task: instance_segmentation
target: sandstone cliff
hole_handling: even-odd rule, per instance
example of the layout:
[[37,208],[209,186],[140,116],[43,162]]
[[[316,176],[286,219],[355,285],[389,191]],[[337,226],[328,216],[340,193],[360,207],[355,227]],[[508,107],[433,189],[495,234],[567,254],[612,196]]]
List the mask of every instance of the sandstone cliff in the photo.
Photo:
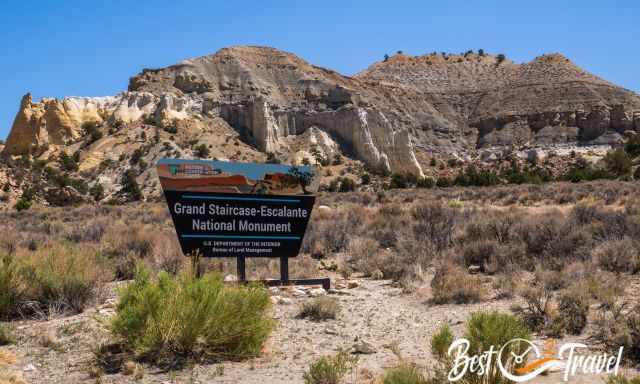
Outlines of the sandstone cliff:
[[420,176],[434,173],[430,164],[434,156],[453,157],[470,161],[489,161],[496,157],[485,150],[523,150],[560,145],[617,145],[627,134],[640,131],[640,96],[588,73],[558,54],[544,55],[521,65],[501,57],[469,52],[463,55],[435,54],[414,57],[399,54],[377,63],[352,78],[308,63],[294,55],[269,47],[243,47],[223,48],[212,55],[187,60],[165,68],[144,70],[130,79],[128,90],[115,96],[32,100],[29,94],[23,97],[11,131],[2,152],[6,160],[23,154],[53,166],[63,152],[74,156],[80,176],[104,187],[106,198],[117,196],[123,190],[122,175],[126,169],[134,169],[145,194],[157,194],[158,186],[150,166],[162,156],[197,156],[223,159],[264,161],[267,157],[284,161],[328,163],[343,156],[376,172],[409,172]]

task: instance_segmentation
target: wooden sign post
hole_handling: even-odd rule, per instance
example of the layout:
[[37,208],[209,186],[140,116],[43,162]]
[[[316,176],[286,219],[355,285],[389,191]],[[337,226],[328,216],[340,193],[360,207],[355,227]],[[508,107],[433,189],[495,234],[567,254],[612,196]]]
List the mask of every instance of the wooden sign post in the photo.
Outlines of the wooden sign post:
[[328,290],[330,283],[329,278],[315,279],[289,279],[288,259],[298,255],[315,200],[313,191],[317,190],[318,179],[314,167],[273,164],[241,163],[217,161],[170,159],[161,159],[156,167],[183,253],[187,255],[197,253],[205,257],[236,257],[238,281],[246,281],[245,258],[250,257],[280,258],[280,280],[265,281],[267,285],[320,284]]

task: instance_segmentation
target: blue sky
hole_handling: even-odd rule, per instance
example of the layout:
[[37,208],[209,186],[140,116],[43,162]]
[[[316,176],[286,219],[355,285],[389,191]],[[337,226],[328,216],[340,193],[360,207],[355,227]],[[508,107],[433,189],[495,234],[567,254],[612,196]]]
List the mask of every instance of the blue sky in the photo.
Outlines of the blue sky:
[[289,1],[118,1],[24,1],[0,0],[0,138],[6,137],[23,94],[30,91],[35,97],[92,96],[112,95],[126,89],[129,77],[146,67],[166,66],[186,58],[209,54],[222,47],[242,44],[267,45],[295,53],[314,64],[334,69],[344,74],[354,74],[389,53],[401,50],[408,54],[422,54],[434,51],[460,52],[481,48],[488,52],[503,53],[516,62],[527,61],[542,53],[560,52],[587,70],[636,92],[640,91],[640,3],[636,1],[435,1]]

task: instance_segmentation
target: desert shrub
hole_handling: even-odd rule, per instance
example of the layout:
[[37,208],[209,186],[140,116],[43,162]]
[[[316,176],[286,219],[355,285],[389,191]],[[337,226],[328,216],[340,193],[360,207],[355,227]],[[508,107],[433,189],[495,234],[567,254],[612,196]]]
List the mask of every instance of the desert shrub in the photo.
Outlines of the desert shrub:
[[354,180],[350,178],[346,177],[343,177],[340,182],[339,191],[340,192],[347,192],[354,191],[356,188],[356,184]]
[[613,175],[619,177],[629,175],[631,171],[632,164],[632,160],[630,156],[625,151],[621,149],[616,149],[618,150],[609,151],[604,158],[605,165],[607,170]]
[[513,298],[516,294],[518,289],[518,278],[516,274],[510,273],[507,273],[499,275],[495,281],[494,280],[493,288],[497,291],[496,295],[496,299],[509,299]]
[[69,156],[66,152],[62,151],[59,156],[58,161],[60,165],[60,166],[63,170],[72,172],[78,170],[78,159],[74,156]]
[[478,171],[476,167],[470,164],[465,170],[457,175],[453,182],[454,185],[461,186],[489,186],[496,185],[500,183],[498,176],[495,172],[487,170]]
[[440,304],[453,303],[458,304],[478,302],[482,300],[484,295],[484,289],[479,278],[469,274],[463,269],[457,266],[450,264],[443,264],[437,268],[433,279],[431,282],[432,294],[433,296],[431,301],[435,304]]
[[609,179],[613,177],[613,175],[605,169],[596,168],[589,164],[577,164],[568,170],[566,174],[563,177],[563,179],[576,183],[583,181],[591,181],[601,179]]
[[15,209],[18,211],[22,211],[27,210],[31,207],[32,203],[31,200],[24,197],[21,197],[17,202],[15,205]]
[[521,309],[522,318],[529,328],[535,331],[538,331],[550,327],[552,319],[551,307],[553,295],[553,292],[539,283],[534,285],[524,285],[520,288],[519,293],[525,301],[526,306]]
[[436,181],[436,186],[442,188],[450,187],[452,185],[452,181],[449,178],[445,177],[439,177]]
[[129,169],[123,174],[121,182],[122,184],[122,192],[128,194],[132,200],[136,201],[142,199],[142,193],[136,179],[136,175],[135,170]]
[[308,371],[304,373],[303,377],[305,384],[339,384],[343,378],[357,363],[357,358],[353,357],[346,351],[341,350],[335,355],[322,357],[311,364]]
[[629,378],[625,376],[621,375],[612,375],[614,376],[609,376],[607,379],[606,384],[640,384],[640,376]]
[[350,242],[347,247],[348,260],[350,264],[354,269],[363,273],[367,276],[371,276],[374,271],[377,267],[371,262],[374,255],[379,251],[380,247],[379,243],[374,239],[366,237],[354,237],[348,241]]
[[111,323],[111,330],[122,339],[123,343],[138,353],[141,357],[160,364],[165,357],[174,358],[184,356],[207,356],[217,358],[243,358],[258,355],[273,326],[273,321],[267,316],[271,301],[268,292],[263,288],[256,286],[225,287],[221,275],[214,273],[209,273],[198,279],[187,273],[177,276],[172,276],[162,271],[156,279],[152,279],[150,273],[143,269],[139,269],[134,282],[124,288],[120,293],[116,314]]
[[592,250],[592,255],[595,263],[605,270],[613,272],[626,272],[637,273],[640,269],[640,253],[631,239],[626,237],[620,240],[609,240],[605,241]]
[[634,135],[629,138],[625,144],[624,148],[625,152],[631,156],[632,157],[636,157],[640,156],[640,135]]
[[195,147],[194,152],[195,156],[199,158],[208,158],[210,155],[210,150],[206,144],[202,143]]
[[0,318],[7,318],[15,313],[20,303],[25,299],[23,297],[24,291],[23,283],[21,279],[21,267],[11,253],[5,253],[0,258]]
[[409,187],[410,185],[408,180],[407,179],[406,174],[402,173],[394,173],[391,175],[390,188],[400,188],[400,189]]
[[539,267],[535,270],[534,279],[534,283],[543,287],[547,290],[552,291],[556,291],[567,287],[569,283],[567,277],[563,272],[554,270],[549,270],[543,269]]
[[[469,343],[468,355],[484,353],[490,349],[499,350],[504,347],[501,364],[508,370],[512,372],[516,366],[511,358],[511,354],[520,355],[531,345],[524,342],[512,342],[516,339],[531,340],[531,335],[525,324],[518,318],[510,314],[494,312],[474,312],[466,322],[464,337]],[[451,372],[455,376],[460,374],[461,365],[454,366],[454,360],[446,354],[449,347],[453,341],[453,336],[446,326],[438,331],[432,339],[431,347],[437,361],[433,377],[430,383],[440,383],[447,382],[447,372]],[[465,375],[456,379],[461,383],[472,384],[497,384],[506,382],[497,366],[497,359],[491,359],[490,364],[485,370],[486,374],[479,376],[474,372],[469,372]]]
[[560,296],[558,304],[558,314],[554,322],[557,322],[556,329],[568,332],[570,334],[575,335],[579,335],[585,327],[587,323],[587,317],[589,309],[589,301],[584,292],[573,290],[569,290]]
[[419,188],[432,188],[434,187],[436,183],[434,179],[430,177],[425,177],[423,178],[419,178],[416,185]]
[[303,303],[297,315],[298,318],[305,318],[316,321],[335,319],[340,311],[340,307],[339,303],[336,299],[324,296],[315,298],[310,301]]
[[382,378],[382,384],[428,384],[429,380],[424,375],[419,368],[414,365],[406,363],[386,370]]
[[462,254],[464,264],[468,267],[473,265],[475,266],[479,266],[483,272],[487,271],[490,260],[496,253],[497,243],[491,240],[481,240],[479,241],[471,242],[463,245]]
[[104,197],[104,188],[101,183],[96,182],[89,190],[89,192],[92,197],[96,202],[102,200]]
[[[514,363],[510,357],[512,353],[518,355],[522,354],[529,345],[524,343],[508,343],[512,340],[517,339],[522,339],[529,340],[531,337],[530,333],[525,324],[519,319],[512,315],[494,311],[492,312],[478,312],[472,313],[466,324],[465,338],[470,342],[469,354],[479,354],[489,350],[492,345],[497,350],[504,348],[502,359],[502,363],[504,367],[511,371],[515,368]],[[494,358],[491,363],[488,374],[480,378],[482,383],[500,383],[504,380],[501,376],[500,372],[497,368],[497,363]]]
[[425,239],[429,241],[435,246],[437,250],[442,250],[450,246],[452,242],[452,234],[456,224],[456,210],[452,208],[434,204],[419,204],[412,210],[412,217],[414,220],[413,229],[416,239],[420,240]]
[[628,360],[635,363],[640,362],[640,305],[631,306],[626,302],[614,303],[609,306],[601,306],[594,320],[594,330],[593,337],[609,349],[617,349],[623,346],[624,350],[623,356]]
[[35,315],[52,311],[59,311],[80,312],[93,300],[101,294],[101,290],[105,281],[110,279],[110,274],[108,269],[99,253],[89,248],[81,248],[62,243],[57,243],[39,249],[17,261],[11,255],[3,255],[2,260],[3,267],[0,273],[0,283],[4,289],[0,292],[0,318],[10,318],[23,315]]
[[431,350],[433,355],[440,359],[444,359],[446,357],[449,347],[454,340],[454,336],[449,326],[448,325],[444,325],[432,336],[431,341]]
[[11,344],[15,343],[15,339],[9,326],[4,324],[0,324],[0,346]]

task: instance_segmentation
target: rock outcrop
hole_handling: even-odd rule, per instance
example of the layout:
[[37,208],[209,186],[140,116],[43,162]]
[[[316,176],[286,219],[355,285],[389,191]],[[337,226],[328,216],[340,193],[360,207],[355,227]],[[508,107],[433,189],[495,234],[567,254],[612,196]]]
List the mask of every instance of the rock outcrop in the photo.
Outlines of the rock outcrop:
[[[426,161],[435,152],[465,158],[478,149],[499,147],[526,148],[560,144],[603,145],[617,144],[632,131],[640,131],[640,96],[588,73],[558,54],[541,56],[528,63],[517,64],[500,57],[469,52],[464,55],[433,54],[416,57],[397,55],[378,63],[352,78],[310,64],[292,54],[265,47],[234,47],[222,49],[213,55],[187,60],[166,68],[146,69],[130,79],[127,91],[112,97],[47,99],[34,103],[29,95],[24,96],[3,153],[10,155],[34,153],[35,149],[50,145],[78,149],[86,134],[85,123],[94,122],[102,126],[106,137],[88,148],[95,152],[86,156],[93,168],[107,157],[105,147],[123,124],[146,124],[169,130],[166,148],[172,148],[178,125],[188,127],[193,137],[180,136],[182,140],[197,141],[212,126],[237,133],[242,140],[260,151],[281,157],[306,158],[312,153],[339,151],[364,162],[369,168],[385,172],[409,172],[422,176]],[[314,138],[322,138],[323,145],[297,140],[312,129]],[[328,143],[336,143],[340,150],[332,150]]]

